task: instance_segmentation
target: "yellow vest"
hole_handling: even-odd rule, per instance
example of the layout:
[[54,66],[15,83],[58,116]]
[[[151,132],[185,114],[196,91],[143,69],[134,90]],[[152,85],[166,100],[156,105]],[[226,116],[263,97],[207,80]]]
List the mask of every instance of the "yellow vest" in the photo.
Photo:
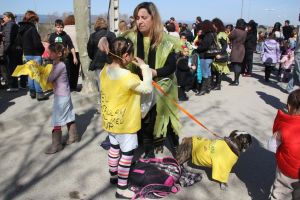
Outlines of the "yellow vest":
[[233,166],[237,162],[238,158],[236,154],[234,154],[230,148],[224,140],[211,140],[200,137],[193,136],[192,141],[193,148],[192,153],[192,160],[193,164],[200,166],[208,167],[212,167],[212,177],[213,179],[223,183],[227,183],[229,175]]
[[107,65],[102,70],[100,74],[100,82],[101,102],[101,106],[102,128],[107,131],[113,133],[121,134],[136,133],[141,127],[141,119],[140,98],[140,94],[131,89],[131,88],[135,87],[140,84],[140,80],[138,76],[130,72],[122,76],[118,79],[114,80],[110,79],[107,74]]

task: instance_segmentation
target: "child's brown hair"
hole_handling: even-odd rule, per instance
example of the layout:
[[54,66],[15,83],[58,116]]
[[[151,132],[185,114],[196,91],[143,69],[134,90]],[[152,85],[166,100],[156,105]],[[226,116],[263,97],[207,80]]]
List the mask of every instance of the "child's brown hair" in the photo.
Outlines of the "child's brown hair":
[[63,61],[68,55],[68,49],[64,47],[61,43],[52,43],[54,44],[50,44],[49,47],[49,51],[56,53],[61,53],[61,55],[60,60]]
[[295,90],[289,94],[288,98],[287,103],[289,107],[289,113],[293,115],[294,114],[300,114],[300,89],[296,89],[298,90]]

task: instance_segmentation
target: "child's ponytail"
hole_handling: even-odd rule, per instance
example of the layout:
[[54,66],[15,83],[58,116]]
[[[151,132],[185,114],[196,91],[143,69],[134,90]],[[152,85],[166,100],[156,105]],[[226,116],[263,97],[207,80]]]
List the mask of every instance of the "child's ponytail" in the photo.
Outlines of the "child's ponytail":
[[112,42],[112,46],[108,55],[108,63],[115,62],[123,66],[123,59],[122,57],[125,53],[132,54],[134,50],[132,41],[123,37],[118,37]]

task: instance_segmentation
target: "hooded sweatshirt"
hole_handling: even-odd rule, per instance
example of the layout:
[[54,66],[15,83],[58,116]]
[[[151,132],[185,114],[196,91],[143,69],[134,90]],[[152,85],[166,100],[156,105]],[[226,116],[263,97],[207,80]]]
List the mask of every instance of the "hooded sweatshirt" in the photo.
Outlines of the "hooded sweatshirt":
[[58,43],[62,43],[65,48],[69,48],[67,49],[70,50],[74,48],[74,46],[70,37],[66,32],[62,31],[62,33],[57,33],[55,32],[50,34],[49,39],[49,43],[51,44]]
[[299,179],[300,165],[300,115],[291,115],[283,113],[280,109],[278,112],[274,122],[273,129],[273,133],[280,132],[281,136],[281,143],[277,150],[276,155],[276,159],[278,167],[283,174],[291,178],[295,179]]
[[275,64],[279,62],[280,60],[280,48],[279,44],[276,40],[272,39],[267,39],[264,43],[264,50],[262,54],[262,60],[264,63],[271,64]]
[[20,22],[19,24],[20,28],[19,29],[19,33],[21,37],[21,44],[23,51],[23,53],[26,57],[27,55],[36,56],[40,56],[42,55],[44,51],[44,47],[41,41],[40,35],[39,34],[34,24],[30,22]]

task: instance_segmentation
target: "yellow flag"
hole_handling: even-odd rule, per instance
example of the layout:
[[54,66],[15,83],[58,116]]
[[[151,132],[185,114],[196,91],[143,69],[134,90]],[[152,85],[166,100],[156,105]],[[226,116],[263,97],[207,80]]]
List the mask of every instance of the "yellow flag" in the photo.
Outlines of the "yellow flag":
[[36,61],[32,60],[30,61],[29,61],[23,65],[18,65],[14,71],[12,75],[12,76],[17,77],[21,76],[22,75],[27,75],[32,79],[38,82],[40,85],[43,91],[45,91],[53,89],[53,85],[47,81],[50,74],[52,70],[53,65],[51,64],[49,64],[45,66],[40,66]]

